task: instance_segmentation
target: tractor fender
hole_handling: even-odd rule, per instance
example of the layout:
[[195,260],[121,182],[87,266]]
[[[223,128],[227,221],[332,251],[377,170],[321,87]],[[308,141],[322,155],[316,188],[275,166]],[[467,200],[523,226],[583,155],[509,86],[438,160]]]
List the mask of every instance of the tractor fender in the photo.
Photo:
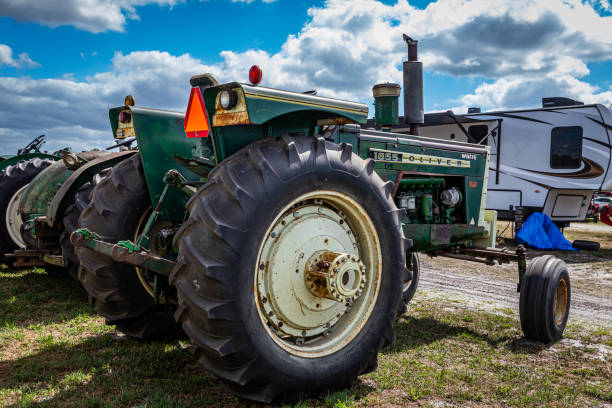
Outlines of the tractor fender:
[[53,197],[62,183],[71,175],[73,171],[67,168],[62,160],[58,160],[51,164],[34,177],[22,194],[19,204],[19,212],[23,218],[26,216],[35,215],[39,216],[45,214],[47,205]]
[[[41,215],[45,214],[49,203],[65,181],[71,176],[74,171],[68,168],[63,160],[58,160],[39,173],[28,185],[22,195],[19,205],[19,210],[22,215]],[[80,160],[86,161],[90,161],[108,153],[104,151],[88,151],[76,153]]]
[[54,195],[46,210],[46,221],[49,226],[53,227],[62,222],[62,218],[64,211],[73,201],[74,195],[81,186],[92,179],[93,176],[106,168],[111,167],[137,153],[136,149],[108,154],[94,159],[83,165],[73,172],[61,186]]
[[56,161],[61,159],[61,157],[49,154],[41,153],[29,153],[27,154],[18,155],[12,156],[4,156],[4,160],[0,161],[0,172],[5,170],[6,168],[15,164],[21,161],[26,161],[35,158],[39,158],[43,159],[48,158]]

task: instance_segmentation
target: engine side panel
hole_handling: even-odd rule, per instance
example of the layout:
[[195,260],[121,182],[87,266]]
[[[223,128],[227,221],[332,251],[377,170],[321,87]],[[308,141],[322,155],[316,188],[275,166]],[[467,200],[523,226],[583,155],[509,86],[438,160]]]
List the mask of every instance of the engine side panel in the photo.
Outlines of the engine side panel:
[[484,237],[490,229],[485,228],[484,207],[488,170],[489,148],[459,143],[447,143],[406,135],[397,136],[382,132],[361,131],[358,137],[359,155],[364,158],[372,158],[375,162],[375,169],[384,179],[393,183],[393,195],[397,206],[406,210],[406,216],[402,219],[405,236],[413,241],[415,251],[428,251],[446,247],[470,240]]

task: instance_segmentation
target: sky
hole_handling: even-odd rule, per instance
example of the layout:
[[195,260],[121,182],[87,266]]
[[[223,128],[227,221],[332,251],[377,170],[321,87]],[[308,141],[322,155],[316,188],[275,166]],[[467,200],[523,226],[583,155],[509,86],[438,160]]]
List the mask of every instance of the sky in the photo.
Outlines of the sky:
[[210,72],[221,82],[247,82],[250,65],[259,64],[264,71],[262,85],[295,91],[318,90],[318,94],[367,103],[373,116],[372,85],[382,82],[402,82],[401,64],[408,54],[401,35],[405,33],[419,41],[419,59],[424,63],[424,99],[426,112],[452,109],[463,114],[470,105],[488,109],[539,108],[543,96],[564,96],[590,103],[612,104],[612,6],[608,0],[312,0],[0,0],[0,154],[12,154],[35,136],[47,134],[46,149],[51,151],[70,145],[74,151],[111,146],[113,142],[108,115],[109,108],[122,105],[125,95],[133,94],[137,105],[185,112],[189,94],[189,77]]

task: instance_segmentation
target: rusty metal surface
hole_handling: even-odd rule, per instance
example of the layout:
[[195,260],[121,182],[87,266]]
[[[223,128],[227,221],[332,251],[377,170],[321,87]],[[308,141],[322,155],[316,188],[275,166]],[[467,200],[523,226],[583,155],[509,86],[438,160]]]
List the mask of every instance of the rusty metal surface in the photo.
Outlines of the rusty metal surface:
[[76,247],[86,247],[96,252],[109,257],[118,262],[128,263],[135,266],[150,270],[161,275],[168,276],[176,263],[143,250],[131,252],[127,247],[115,244],[111,244],[92,237],[87,237],[80,231],[76,231],[71,234],[70,241]]
[[525,261],[526,252],[522,244],[516,251],[512,251],[505,248],[502,249],[494,248],[456,247],[435,251],[428,253],[432,256],[439,256],[452,258],[474,262],[484,263],[490,265],[494,265],[496,260],[498,264],[510,263],[514,261],[521,262]]
[[19,249],[21,250],[16,250],[12,253],[5,254],[5,257],[10,258],[16,258],[12,265],[15,267],[26,267],[45,266],[45,262],[43,262],[42,257],[50,252],[49,251],[43,250],[33,250]]
[[236,105],[232,109],[226,110],[222,108],[219,101],[219,97],[221,93],[217,94],[215,102],[215,112],[213,116],[213,127],[228,126],[235,125],[248,124],[250,123],[245,100],[244,93],[240,87],[231,89],[236,93],[237,99]]
[[62,160],[53,163],[39,173],[29,184],[22,194],[19,206],[19,211],[21,215],[40,214],[45,214],[48,204],[62,184],[69,178],[73,171],[67,168]]
[[446,245],[450,243],[451,235],[451,226],[444,224],[431,224],[431,244],[435,246],[442,245]]
[[42,260],[47,264],[58,266],[63,268],[67,267],[66,259],[61,255],[53,255],[46,254],[42,255]]
[[64,210],[72,201],[75,193],[82,185],[91,180],[94,175],[105,168],[111,167],[123,160],[130,157],[138,151],[126,151],[114,153],[107,153],[96,158],[81,166],[78,170],[74,171],[55,193],[46,211],[48,225],[53,226],[61,222]]
[[[58,191],[66,181],[73,174],[74,170],[68,168],[63,160],[59,160],[49,166],[38,174],[29,184],[22,196],[19,206],[19,212],[24,215],[41,214],[45,214],[50,203]],[[108,156],[110,153],[103,151],[87,151],[89,152],[72,153],[71,155],[76,157],[80,163],[84,163],[102,156]]]

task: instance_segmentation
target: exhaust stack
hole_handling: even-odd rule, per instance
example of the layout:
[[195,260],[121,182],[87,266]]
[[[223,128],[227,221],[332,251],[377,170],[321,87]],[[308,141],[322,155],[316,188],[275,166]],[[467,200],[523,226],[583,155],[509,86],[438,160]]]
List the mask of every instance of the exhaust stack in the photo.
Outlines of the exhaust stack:
[[411,38],[404,33],[403,38],[406,42],[408,47],[408,61],[403,62],[403,77],[404,99],[404,123],[410,125],[410,134],[419,135],[419,125],[424,123],[423,90],[423,73],[422,62],[418,61],[418,41]]

